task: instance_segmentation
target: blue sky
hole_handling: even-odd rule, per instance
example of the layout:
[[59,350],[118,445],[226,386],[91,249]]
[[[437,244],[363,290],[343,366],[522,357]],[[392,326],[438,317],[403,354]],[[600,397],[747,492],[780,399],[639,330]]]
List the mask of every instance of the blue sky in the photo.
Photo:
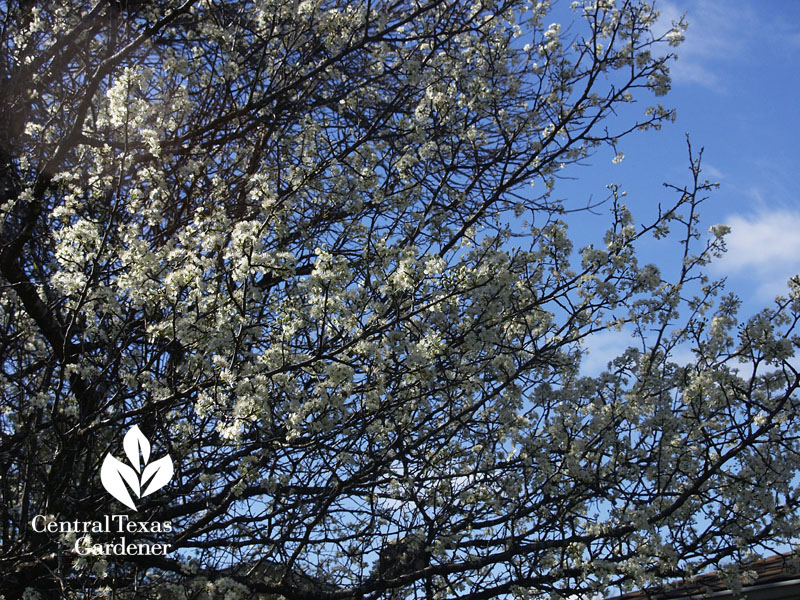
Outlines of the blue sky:
[[[733,228],[727,239],[729,254],[709,270],[714,277],[728,277],[728,287],[743,299],[743,316],[769,305],[776,294],[785,293],[787,279],[800,271],[800,126],[800,3],[788,0],[760,2],[741,0],[672,0],[656,2],[664,29],[684,12],[689,22],[685,41],[677,50],[679,58],[672,66],[673,87],[663,103],[677,109],[677,121],[658,132],[648,132],[624,140],[620,148],[627,158],[619,165],[611,165],[611,154],[597,154],[588,170],[571,173],[579,179],[566,192],[604,197],[603,183],[615,182],[628,191],[633,215],[649,216],[660,201],[665,204],[673,198],[661,183],[687,184],[689,180],[685,135],[689,132],[694,149],[704,148],[704,171],[707,178],[721,184],[703,208],[703,229],[720,222]],[[586,365],[591,372],[631,341],[622,334],[604,334],[589,345],[594,350]],[[608,218],[597,217],[596,226],[598,236]],[[593,227],[593,218],[586,217],[577,228]]]
[[671,140],[685,131],[690,132],[694,143],[705,147],[705,160],[707,177],[720,182],[721,187],[708,204],[709,218],[729,225],[733,228],[728,240],[729,254],[714,271],[728,276],[732,287],[738,291],[748,307],[762,304],[785,289],[785,281],[800,270],[800,153],[797,148],[800,131],[798,96],[800,89],[800,3],[789,0],[766,2],[695,0],[660,4],[664,20],[678,18],[685,11],[690,24],[685,43],[679,49],[679,59],[672,68],[674,83],[671,98],[678,111],[676,126],[662,136]]
[[785,281],[800,270],[800,154],[797,147],[800,130],[798,95],[800,91],[800,3],[787,0],[780,2],[728,2],[704,0],[678,3],[664,3],[664,15],[685,11],[691,23],[683,53],[674,68],[674,98],[679,108],[678,125],[692,132],[695,139],[706,147],[709,175],[722,184],[711,205],[714,217],[733,228],[728,242],[729,253],[716,270],[725,274],[747,304],[765,302],[785,289]]

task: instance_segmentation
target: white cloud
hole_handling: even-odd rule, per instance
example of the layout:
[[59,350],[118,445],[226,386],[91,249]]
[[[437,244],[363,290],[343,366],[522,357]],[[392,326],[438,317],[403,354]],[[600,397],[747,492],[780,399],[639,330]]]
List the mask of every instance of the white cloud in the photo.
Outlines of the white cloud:
[[764,300],[786,292],[786,283],[790,277],[800,273],[800,211],[778,210],[770,212],[763,211],[752,215],[734,215],[728,218],[726,222],[731,228],[731,233],[725,238],[728,250],[723,258],[713,263],[717,273],[739,278],[745,278],[760,299]]
[[[588,376],[594,376],[598,375],[607,368],[609,362],[620,356],[630,347],[636,347],[641,349],[641,341],[632,335],[630,330],[623,329],[622,331],[610,330],[600,332],[583,339],[583,348],[588,351],[581,363],[581,374]],[[690,347],[682,345],[672,350],[669,361],[683,365],[693,362],[696,358]],[[654,338],[648,341],[653,342]]]
[[636,345],[637,340],[632,337],[629,331],[620,331],[608,330],[591,335],[583,339],[583,347],[588,351],[581,363],[581,373],[585,375],[597,375],[607,368],[608,363],[620,355],[629,347]]

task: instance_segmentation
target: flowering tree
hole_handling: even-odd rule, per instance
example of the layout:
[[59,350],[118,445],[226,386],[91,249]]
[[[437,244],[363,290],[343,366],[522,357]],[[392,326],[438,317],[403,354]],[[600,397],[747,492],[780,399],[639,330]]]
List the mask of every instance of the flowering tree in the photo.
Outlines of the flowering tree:
[[[657,129],[673,113],[648,99],[668,91],[668,63],[685,25],[655,32],[657,13],[644,2],[599,0],[557,7],[521,1],[157,0],[34,3],[1,2],[0,189],[2,529],[0,595],[14,597],[219,598],[440,598],[557,597],[678,577],[790,540],[798,524],[798,374],[793,365],[800,289],[745,323],[737,321],[737,299],[703,276],[703,266],[723,249],[723,226],[702,237],[696,209],[711,186],[700,177],[699,157],[691,156],[691,179],[651,223],[635,223],[621,192],[612,187],[604,244],[575,250],[565,231],[576,205],[552,197],[560,172],[635,130]],[[81,525],[116,513],[142,523],[136,539],[171,544],[167,555],[96,554]],[[580,373],[584,341],[595,332],[624,326],[635,332],[632,347],[594,378]],[[683,259],[673,279],[636,260],[636,243],[652,236],[670,239]],[[675,350],[692,347],[690,364],[675,362]],[[76,523],[52,533],[42,523]]]

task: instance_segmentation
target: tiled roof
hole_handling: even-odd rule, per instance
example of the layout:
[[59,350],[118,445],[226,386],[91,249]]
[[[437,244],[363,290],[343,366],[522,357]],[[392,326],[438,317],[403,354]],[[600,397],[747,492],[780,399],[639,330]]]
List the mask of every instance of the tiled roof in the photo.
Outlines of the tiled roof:
[[[701,598],[711,594],[728,591],[728,587],[719,573],[715,572],[698,576],[687,583],[671,585],[628,593],[608,600],[676,600],[680,598]],[[781,554],[740,566],[740,572],[751,571],[756,572],[756,579],[747,583],[745,589],[795,580],[800,580],[800,557],[793,554]]]

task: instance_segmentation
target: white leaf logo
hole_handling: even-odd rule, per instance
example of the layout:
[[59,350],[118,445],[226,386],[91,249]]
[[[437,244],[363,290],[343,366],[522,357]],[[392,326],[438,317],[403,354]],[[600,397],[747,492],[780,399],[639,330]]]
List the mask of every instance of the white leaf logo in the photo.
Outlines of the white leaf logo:
[[146,486],[140,496],[145,496],[156,491],[168,483],[172,476],[174,471],[172,462],[169,456],[167,455],[155,461],[146,466],[141,478],[142,484]]
[[136,424],[125,435],[123,441],[123,447],[127,456],[129,461],[137,472],[141,473],[140,455],[145,465],[148,462],[150,453],[150,444],[148,440],[140,430]]
[[121,502],[132,509],[137,510],[128,490],[125,485],[126,482],[138,497],[139,493],[139,484],[138,477],[133,469],[118,460],[109,453],[105,458],[101,470],[101,481],[106,490],[114,497]]
[[129,489],[139,498],[151,494],[166,485],[172,477],[174,472],[173,462],[168,455],[149,463],[151,446],[149,441],[135,424],[125,435],[123,441],[123,447],[126,455],[132,466],[127,465],[117,459],[109,453],[105,458],[102,465],[100,475],[103,486],[112,496],[131,509],[137,510]]

